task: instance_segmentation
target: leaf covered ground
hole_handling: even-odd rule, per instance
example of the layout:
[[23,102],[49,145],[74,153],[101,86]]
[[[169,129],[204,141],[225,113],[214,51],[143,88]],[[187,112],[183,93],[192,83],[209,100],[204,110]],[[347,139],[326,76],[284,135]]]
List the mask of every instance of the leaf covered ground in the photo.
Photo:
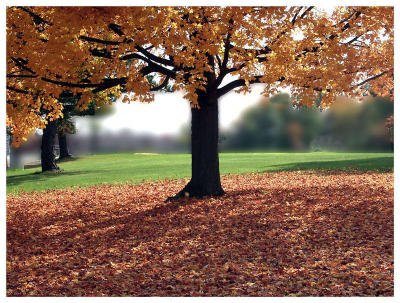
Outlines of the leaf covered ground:
[[295,172],[272,173],[222,176],[222,183],[227,194],[220,198],[186,199],[173,203],[163,203],[165,199],[179,191],[188,180],[163,181],[136,185],[108,185],[12,195],[7,195],[7,296],[340,296],[393,296],[393,173]]

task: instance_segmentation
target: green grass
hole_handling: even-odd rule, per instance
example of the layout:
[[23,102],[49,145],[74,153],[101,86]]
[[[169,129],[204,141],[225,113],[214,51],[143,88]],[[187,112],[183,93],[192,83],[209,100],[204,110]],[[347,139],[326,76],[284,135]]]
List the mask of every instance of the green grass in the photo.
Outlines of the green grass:
[[[140,183],[145,181],[191,177],[191,156],[187,154],[144,154],[122,153],[120,154],[108,154],[79,157],[72,161],[62,162],[58,165],[65,171],[61,174],[51,173],[40,173],[40,168],[34,168],[23,170],[7,170],[7,194],[23,190],[27,192],[74,186],[87,186],[98,184]],[[374,171],[383,172],[393,169],[393,153],[350,153],[317,152],[313,153],[220,153],[220,169],[222,174],[240,174],[254,172],[260,172],[286,170],[335,170],[354,169],[364,171]]]

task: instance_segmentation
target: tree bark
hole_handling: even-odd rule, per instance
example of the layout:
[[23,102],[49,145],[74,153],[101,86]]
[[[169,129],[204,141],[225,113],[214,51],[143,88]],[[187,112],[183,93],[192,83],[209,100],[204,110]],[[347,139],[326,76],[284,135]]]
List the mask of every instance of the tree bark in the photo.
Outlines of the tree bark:
[[49,171],[59,171],[59,167],[57,165],[55,161],[54,148],[55,139],[57,131],[56,129],[57,125],[57,121],[55,120],[53,121],[49,121],[45,129],[43,129],[43,132],[41,148],[41,160],[42,172]]
[[192,164],[192,177],[189,183],[176,196],[168,198],[167,201],[175,200],[181,197],[221,196],[225,193],[221,186],[219,166],[218,147],[218,100],[207,95],[198,97],[200,108],[191,108],[192,119],[191,124],[191,142]]
[[60,151],[60,155],[59,159],[61,159],[70,158],[71,156],[68,149],[67,138],[66,134],[61,132],[59,132],[57,133],[58,137],[59,147]]

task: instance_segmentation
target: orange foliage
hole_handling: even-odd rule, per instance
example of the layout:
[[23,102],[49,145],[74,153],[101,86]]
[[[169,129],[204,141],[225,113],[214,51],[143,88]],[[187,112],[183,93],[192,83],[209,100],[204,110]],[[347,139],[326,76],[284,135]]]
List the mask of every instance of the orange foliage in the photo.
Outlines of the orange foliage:
[[[393,7],[338,7],[332,15],[328,15],[313,7],[32,7],[8,7],[7,12],[7,116],[17,143],[34,127],[43,127],[46,121],[60,116],[62,107],[56,99],[63,90],[68,89],[76,93],[84,92],[80,105],[84,109],[93,92],[114,89],[114,94],[118,94],[121,86],[132,93],[127,99],[149,102],[153,100],[153,88],[146,79],[146,75],[157,75],[162,87],[170,82],[176,89],[183,89],[192,106],[197,106],[197,96],[200,91],[205,91],[216,99],[235,88],[239,92],[249,91],[251,83],[265,83],[265,95],[275,93],[281,87],[286,87],[305,104],[312,102],[316,92],[323,92],[323,105],[329,105],[336,95],[343,94],[350,96],[360,94],[358,88],[368,82],[375,93],[382,95],[393,95]],[[226,85],[220,85],[227,75],[233,76],[232,81]],[[41,117],[39,111],[42,107],[50,112],[47,117]]]
[[222,176],[222,182],[227,194],[222,198],[194,198],[166,204],[161,202],[185,184],[185,180],[166,181],[136,185],[103,186],[11,195],[7,196],[7,296],[289,296],[393,296],[393,173],[350,173],[280,172],[276,173]]

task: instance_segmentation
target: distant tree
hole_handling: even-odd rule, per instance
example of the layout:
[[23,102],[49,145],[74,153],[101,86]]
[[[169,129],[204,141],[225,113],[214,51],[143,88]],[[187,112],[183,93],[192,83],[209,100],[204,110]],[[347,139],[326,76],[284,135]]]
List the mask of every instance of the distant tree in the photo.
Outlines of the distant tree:
[[393,114],[393,103],[388,98],[370,97],[361,103],[350,99],[339,100],[327,111],[323,126],[323,132],[330,135],[336,141],[340,142],[343,148],[350,151],[369,150],[389,150],[391,145],[385,130],[385,119],[389,116]]
[[76,132],[76,128],[74,123],[72,122],[71,117],[64,115],[63,119],[58,120],[57,131],[59,146],[60,151],[59,160],[64,159],[71,158],[72,156],[69,151],[67,139],[67,134],[75,134]]
[[[102,93],[97,94],[91,102],[90,102],[85,110],[78,110],[77,106],[80,100],[80,94],[74,96],[71,91],[63,91],[58,98],[63,107],[62,114],[60,118],[48,121],[43,130],[41,149],[41,162],[42,172],[49,171],[58,171],[60,170],[56,162],[55,153],[55,140],[58,134],[60,153],[59,159],[67,158],[70,157],[66,134],[69,133],[71,134],[76,132],[75,126],[71,120],[72,116],[93,116],[96,114],[101,115],[106,112],[107,102],[115,102],[116,98],[114,95]],[[43,115],[46,115],[47,112],[43,110]]]
[[321,117],[318,109],[301,106],[302,107],[294,106],[291,99],[288,94],[279,94],[267,99],[263,99],[255,106],[248,109],[240,119],[230,133],[225,134],[227,138],[225,145],[226,148],[243,150],[250,149],[307,149],[312,139],[316,137],[321,130]]
[[390,123],[386,119],[393,114],[393,103],[386,98],[371,97],[361,103],[356,100],[345,98],[339,99],[329,108],[322,111],[317,107],[294,106],[287,94],[279,94],[267,100],[263,100],[255,106],[248,109],[238,121],[233,129],[226,135],[228,139],[224,147],[228,149],[301,149],[326,150],[341,149],[349,151],[372,150],[390,150],[391,146],[390,139]]
[[391,143],[392,150],[393,150],[394,138],[394,119],[393,114],[386,119],[386,121],[385,125],[387,133],[389,137],[389,139]]

